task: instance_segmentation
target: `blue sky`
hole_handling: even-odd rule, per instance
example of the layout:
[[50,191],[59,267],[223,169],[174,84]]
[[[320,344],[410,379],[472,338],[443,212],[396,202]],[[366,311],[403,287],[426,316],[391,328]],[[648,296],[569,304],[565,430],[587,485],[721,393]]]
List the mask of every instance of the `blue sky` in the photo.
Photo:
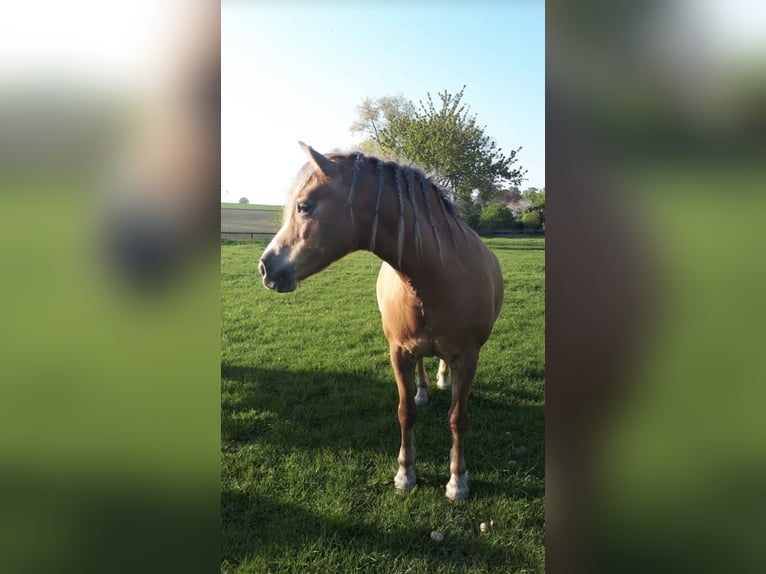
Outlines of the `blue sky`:
[[236,201],[244,195],[253,203],[283,204],[293,178],[306,159],[296,141],[301,140],[326,153],[336,147],[350,151],[363,137],[351,134],[349,127],[357,116],[356,107],[367,97],[401,94],[416,103],[430,92],[433,98],[445,89],[454,94],[466,83],[463,101],[505,152],[522,146],[518,163],[529,171],[523,186],[544,187],[544,1],[458,3],[350,2],[337,0],[326,2],[222,1],[222,201]]

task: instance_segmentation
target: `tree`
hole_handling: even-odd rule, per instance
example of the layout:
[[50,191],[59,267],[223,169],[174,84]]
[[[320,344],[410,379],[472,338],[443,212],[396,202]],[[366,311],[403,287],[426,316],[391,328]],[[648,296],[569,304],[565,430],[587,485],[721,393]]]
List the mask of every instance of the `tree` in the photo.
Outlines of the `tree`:
[[540,219],[544,222],[545,199],[545,188],[540,189],[533,187],[528,188],[521,192],[516,188],[512,188],[502,191],[501,196],[512,213],[515,219],[521,220],[525,214],[534,211],[540,215]]
[[545,204],[545,188],[539,189],[534,187],[530,187],[521,192],[521,198],[529,201],[531,206],[538,207]]
[[516,203],[521,200],[521,192],[517,186],[510,186],[500,192],[500,200],[507,205],[511,204]]
[[453,95],[446,91],[439,93],[441,104],[438,108],[428,92],[426,105],[421,100],[418,107],[400,95],[364,101],[358,108],[359,118],[351,127],[352,133],[363,133],[369,138],[362,144],[362,148],[390,156],[397,161],[405,161],[419,165],[449,194],[463,215],[476,212],[472,208],[473,204],[487,205],[497,198],[503,185],[509,183],[518,185],[526,172],[514,166],[519,148],[505,155],[492,138],[485,133],[486,127],[478,124],[475,116],[469,114],[469,108],[462,101],[465,85],[459,92]]
[[494,203],[482,208],[479,218],[480,228],[484,230],[511,229],[514,225],[514,219],[512,214],[508,207],[502,203]]
[[402,147],[395,134],[389,133],[388,126],[399,124],[402,118],[410,118],[415,116],[416,109],[413,103],[400,94],[394,96],[385,96],[375,99],[366,98],[357,108],[358,118],[350,127],[351,133],[364,133],[368,138],[363,141],[360,147],[363,152],[372,154],[389,155],[396,161],[411,161],[399,153]]
[[239,204],[249,204],[249,201],[247,197],[241,197],[239,200]]
[[542,224],[545,220],[544,216],[545,208],[545,188],[540,189],[532,187],[522,192],[522,199],[528,201],[529,205],[525,210],[525,212],[534,212],[538,214]]
[[541,227],[542,222],[540,213],[537,211],[529,211],[522,216],[522,221],[525,228],[532,229],[537,229]]

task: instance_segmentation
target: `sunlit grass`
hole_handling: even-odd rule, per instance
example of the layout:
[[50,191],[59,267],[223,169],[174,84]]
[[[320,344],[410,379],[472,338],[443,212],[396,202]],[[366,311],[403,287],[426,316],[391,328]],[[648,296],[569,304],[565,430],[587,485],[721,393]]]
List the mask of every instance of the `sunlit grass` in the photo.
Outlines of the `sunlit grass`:
[[[483,350],[469,406],[470,430],[465,439],[472,497],[468,502],[450,503],[444,495],[451,438],[447,422],[449,393],[432,390],[430,406],[420,411],[416,429],[418,488],[403,496],[392,487],[399,442],[397,395],[375,297],[375,281],[381,262],[368,252],[355,253],[304,282],[296,292],[284,296],[267,291],[260,282],[256,264],[265,242],[222,245],[222,473],[223,571],[336,572],[431,572],[544,571],[544,498],[543,437],[544,313],[544,239],[488,240],[503,266],[506,289],[505,304],[492,336]],[[446,535],[440,545],[429,539],[433,529]],[[430,377],[435,380],[436,358],[426,361]],[[494,523],[488,534],[479,533],[480,523]]]

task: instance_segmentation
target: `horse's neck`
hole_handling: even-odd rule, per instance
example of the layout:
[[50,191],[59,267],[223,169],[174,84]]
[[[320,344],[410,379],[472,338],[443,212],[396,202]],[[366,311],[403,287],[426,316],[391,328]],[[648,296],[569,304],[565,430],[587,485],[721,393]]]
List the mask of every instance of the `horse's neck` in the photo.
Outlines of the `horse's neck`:
[[398,271],[403,280],[421,290],[426,290],[433,284],[448,280],[448,260],[460,256],[461,249],[459,239],[465,239],[461,226],[452,215],[448,215],[440,197],[434,193],[430,186],[423,192],[419,177],[413,179],[411,173],[400,171],[400,189],[397,193],[396,183],[390,176],[386,177],[384,189],[378,195],[380,177],[364,177],[359,180],[358,190],[352,183],[354,205],[353,210],[354,219],[362,231],[359,245],[370,250]]
[[[374,248],[372,252],[396,270],[401,280],[415,291],[420,297],[432,291],[434,286],[448,280],[448,267],[442,261],[433,241],[426,237],[422,237],[421,250],[417,250],[414,229],[414,223],[410,218],[406,219],[403,245],[400,253],[398,245],[398,215],[394,217],[381,218],[377,232]],[[430,224],[425,230],[421,228],[421,235],[432,232]],[[451,248],[448,253],[444,253],[445,259],[448,255],[455,256]]]

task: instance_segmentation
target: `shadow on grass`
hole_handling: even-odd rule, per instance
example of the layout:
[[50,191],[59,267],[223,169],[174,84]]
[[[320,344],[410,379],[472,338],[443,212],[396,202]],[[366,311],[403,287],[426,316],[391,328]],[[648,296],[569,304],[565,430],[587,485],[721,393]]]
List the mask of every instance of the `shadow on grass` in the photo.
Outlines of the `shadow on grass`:
[[[277,572],[288,556],[294,567],[306,572],[325,571],[321,562],[324,558],[315,551],[318,543],[341,552],[345,562],[362,569],[366,566],[375,571],[374,562],[384,557],[388,561],[398,560],[406,564],[419,560],[426,561],[431,567],[446,566],[459,571],[476,564],[478,555],[482,564],[494,564],[524,560],[523,556],[508,556],[508,549],[495,547],[480,538],[454,534],[448,536],[442,544],[436,544],[431,540],[429,530],[404,523],[398,528],[385,530],[374,527],[353,516],[330,519],[318,516],[296,504],[282,502],[257,494],[247,494],[240,491],[223,490],[221,498],[222,512],[224,516],[222,534],[222,569],[235,568],[256,555]],[[386,571],[391,571],[392,564],[388,563]]]
[[[392,489],[399,443],[398,396],[390,369],[360,370],[354,373],[300,370],[287,371],[223,363],[222,440],[224,450],[235,452],[252,444],[274,446],[286,453],[298,450],[326,450],[363,452],[391,458],[390,484],[367,483],[359,488],[371,488],[370,496],[381,496],[380,489]],[[318,516],[296,504],[277,501],[262,493],[237,491],[226,486],[221,494],[224,560],[234,566],[253,555],[274,556],[288,547],[297,549],[311,543],[312,532],[357,550],[359,555],[381,552],[413,559],[421,558],[449,565],[469,564],[461,553],[484,541],[453,539],[450,545],[433,545],[428,534],[406,524],[385,533],[352,513],[339,519]],[[529,391],[511,389],[498,398],[497,385],[485,394],[479,386],[474,387],[469,404],[470,427],[465,440],[473,501],[543,497],[544,417],[542,404],[531,404]],[[448,477],[448,453],[452,441],[447,419],[451,393],[432,388],[430,406],[419,410],[416,426],[418,489],[436,490],[441,497]],[[501,563],[513,550],[488,546],[479,550],[488,563]],[[533,481],[522,482],[522,476],[533,476]]]
[[[399,448],[398,397],[392,373],[360,370],[354,373],[316,370],[299,370],[289,371],[225,364],[221,368],[223,383],[222,408],[222,442],[225,447],[237,447],[254,441],[290,448],[363,449],[395,456]],[[480,385],[474,385],[469,403],[469,427],[466,446],[473,470],[486,470],[480,457],[472,457],[470,449],[482,452],[485,442],[491,445],[493,459],[519,460],[518,448],[522,446],[529,459],[529,471],[541,477],[544,445],[544,407],[540,404],[528,404],[539,398],[523,388],[510,388],[504,400],[494,399],[499,394],[494,388],[485,393]],[[452,440],[447,418],[452,396],[449,391],[439,391],[432,383],[429,406],[419,409],[416,430],[419,462],[445,465]]]

